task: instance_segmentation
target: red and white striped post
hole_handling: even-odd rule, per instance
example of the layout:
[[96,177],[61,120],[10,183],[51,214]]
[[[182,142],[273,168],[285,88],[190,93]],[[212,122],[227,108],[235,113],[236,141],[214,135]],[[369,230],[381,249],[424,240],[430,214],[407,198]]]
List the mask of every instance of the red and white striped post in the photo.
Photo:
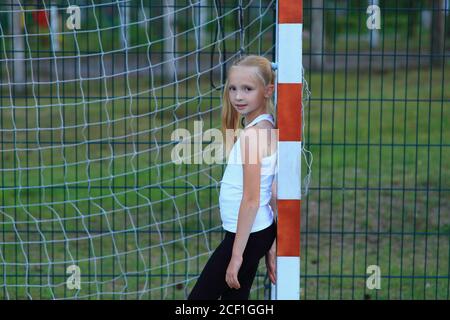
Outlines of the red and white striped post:
[[279,300],[300,300],[300,220],[301,198],[301,163],[302,85],[302,0],[278,0],[277,9],[277,51],[276,49],[278,78],[276,99],[277,103],[277,117],[279,133],[278,152],[278,196],[277,257],[277,284],[275,290],[275,298]]

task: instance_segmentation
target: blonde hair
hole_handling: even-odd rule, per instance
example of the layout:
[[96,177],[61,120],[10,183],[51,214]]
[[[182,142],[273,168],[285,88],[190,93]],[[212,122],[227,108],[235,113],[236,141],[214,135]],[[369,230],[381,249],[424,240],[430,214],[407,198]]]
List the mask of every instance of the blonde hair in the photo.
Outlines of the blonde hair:
[[[229,98],[229,82],[228,77],[233,66],[239,66],[258,67],[256,72],[258,77],[262,82],[264,86],[274,84],[275,77],[275,73],[272,69],[272,64],[268,59],[262,56],[252,55],[247,55],[239,58],[234,61],[228,70],[227,75],[227,79],[224,87],[223,96],[222,121],[222,133],[225,135],[227,129],[231,129],[234,131],[239,127],[241,115],[233,108]],[[271,113],[275,122],[275,127],[277,127],[276,117],[274,108],[274,104],[271,97],[266,99],[265,113]]]

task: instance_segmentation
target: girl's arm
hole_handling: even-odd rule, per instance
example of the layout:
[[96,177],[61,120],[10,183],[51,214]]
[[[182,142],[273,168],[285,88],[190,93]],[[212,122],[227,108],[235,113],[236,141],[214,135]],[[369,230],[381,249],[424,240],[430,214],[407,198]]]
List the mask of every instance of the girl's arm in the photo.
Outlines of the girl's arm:
[[227,270],[226,279],[227,284],[232,288],[238,289],[240,286],[237,275],[243,260],[243,255],[260,203],[260,187],[261,165],[261,160],[263,152],[262,148],[258,148],[257,138],[258,134],[258,129],[254,128],[247,128],[244,132],[240,139],[241,145],[241,152],[243,167],[243,196],[241,202],[239,211],[237,229],[232,252],[232,256]]

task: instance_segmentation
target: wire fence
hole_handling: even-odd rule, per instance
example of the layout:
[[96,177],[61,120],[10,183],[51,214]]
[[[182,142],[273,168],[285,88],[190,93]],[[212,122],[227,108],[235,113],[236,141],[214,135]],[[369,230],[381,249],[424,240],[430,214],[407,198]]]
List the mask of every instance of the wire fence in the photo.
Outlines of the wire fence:
[[450,248],[449,182],[449,93],[449,21],[448,1],[399,1],[379,2],[381,29],[369,29],[367,20],[376,13],[366,8],[378,1],[304,1],[304,57],[305,76],[311,92],[305,123],[306,147],[315,155],[309,195],[302,200],[302,295],[305,299],[449,299]]

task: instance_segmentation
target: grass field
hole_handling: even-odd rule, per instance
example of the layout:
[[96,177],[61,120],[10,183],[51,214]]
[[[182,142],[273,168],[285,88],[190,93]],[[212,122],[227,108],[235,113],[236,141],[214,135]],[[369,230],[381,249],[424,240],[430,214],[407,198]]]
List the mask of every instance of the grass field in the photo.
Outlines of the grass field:
[[[220,127],[220,91],[210,92],[211,84],[200,78],[161,88],[149,79],[90,81],[61,86],[58,99],[56,86],[37,86],[22,97],[15,96],[12,109],[8,91],[1,92],[0,105],[1,147],[0,234],[0,298],[109,298],[182,299],[192,286],[208,255],[221,239],[218,205],[219,183],[224,167],[220,165],[175,165],[169,160],[173,144],[169,137],[175,128],[187,128],[193,133],[193,120],[203,120],[205,128]],[[306,75],[312,95],[310,104],[305,113],[305,142],[314,157],[309,195],[302,201],[302,297],[308,299],[384,299],[417,298],[448,299],[450,262],[449,110],[450,65],[442,69],[406,69],[367,74],[353,72],[315,73]],[[71,263],[81,267],[82,287],[78,292],[66,289],[66,269]],[[367,265],[380,265],[382,277],[382,288],[374,292],[365,287]],[[264,267],[262,263],[251,297],[258,300],[264,297]]]

